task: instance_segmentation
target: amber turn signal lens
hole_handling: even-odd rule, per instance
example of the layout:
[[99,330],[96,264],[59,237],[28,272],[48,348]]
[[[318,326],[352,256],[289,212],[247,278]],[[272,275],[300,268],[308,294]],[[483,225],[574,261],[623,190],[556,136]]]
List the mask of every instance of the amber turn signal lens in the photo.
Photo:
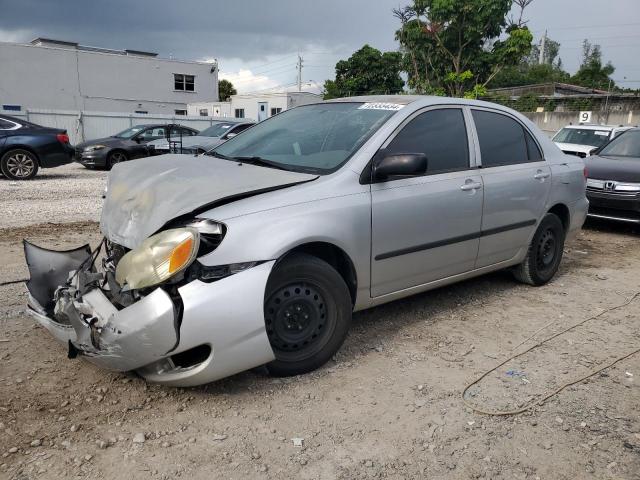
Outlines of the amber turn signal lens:
[[173,274],[175,272],[180,270],[185,264],[191,260],[192,256],[193,238],[188,238],[176,247],[172,252],[170,257],[169,266],[169,273]]

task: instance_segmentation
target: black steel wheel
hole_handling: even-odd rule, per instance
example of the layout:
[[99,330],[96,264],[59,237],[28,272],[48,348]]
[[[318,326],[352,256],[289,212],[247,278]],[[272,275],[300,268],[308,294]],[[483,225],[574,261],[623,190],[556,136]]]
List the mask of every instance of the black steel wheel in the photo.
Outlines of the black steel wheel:
[[274,375],[283,376],[302,374],[318,368],[331,358],[340,347],[346,337],[351,319],[352,307],[349,291],[343,279],[334,268],[324,261],[310,255],[302,254],[294,254],[285,258],[276,265],[267,285],[264,310],[266,332],[277,359],[267,365],[269,372]]
[[562,222],[558,216],[554,214],[546,214],[540,223],[533,238],[524,261],[513,270],[516,278],[524,283],[536,286],[544,285],[554,277],[559,267],[562,258],[565,238],[565,231]]

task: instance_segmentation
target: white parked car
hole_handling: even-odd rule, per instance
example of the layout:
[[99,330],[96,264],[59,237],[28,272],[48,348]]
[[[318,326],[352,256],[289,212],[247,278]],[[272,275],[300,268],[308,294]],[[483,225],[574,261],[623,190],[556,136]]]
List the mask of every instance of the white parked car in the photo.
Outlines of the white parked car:
[[584,158],[590,155],[593,150],[602,146],[612,139],[624,132],[635,127],[629,126],[620,126],[582,124],[578,125],[569,125],[561,129],[552,139],[561,150],[566,154],[575,155]]

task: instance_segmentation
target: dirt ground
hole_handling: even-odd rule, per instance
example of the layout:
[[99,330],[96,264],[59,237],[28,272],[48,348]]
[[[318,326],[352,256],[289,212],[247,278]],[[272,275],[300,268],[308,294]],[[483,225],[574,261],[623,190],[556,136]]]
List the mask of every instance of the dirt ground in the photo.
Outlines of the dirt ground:
[[[261,369],[198,388],[176,389],[147,384],[133,375],[108,373],[82,360],[67,360],[65,350],[23,313],[25,296],[23,284],[0,285],[0,478],[16,479],[121,478],[175,479],[249,478],[352,479],[378,478],[499,479],[640,479],[640,355],[633,356],[596,376],[564,390],[534,411],[514,416],[488,416],[474,412],[460,400],[465,385],[506,357],[515,347],[519,352],[556,332],[631,298],[640,288],[640,232],[609,224],[591,224],[566,250],[560,274],[547,286],[536,288],[516,284],[506,272],[489,275],[356,314],[350,336],[334,361],[315,373],[287,379],[268,378]],[[640,297],[624,307],[606,314],[503,366],[469,391],[468,401],[482,408],[511,409],[640,347]],[[96,223],[0,227],[0,284],[27,276],[19,241],[24,237],[48,247],[69,248],[100,237]]]

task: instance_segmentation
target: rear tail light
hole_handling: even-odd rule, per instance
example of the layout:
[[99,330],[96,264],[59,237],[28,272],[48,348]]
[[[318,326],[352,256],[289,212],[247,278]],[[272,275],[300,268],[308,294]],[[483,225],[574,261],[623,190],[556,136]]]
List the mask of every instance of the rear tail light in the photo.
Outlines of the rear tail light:
[[589,178],[588,177],[588,170],[586,166],[585,166],[583,170],[583,174],[585,179]]
[[60,133],[56,135],[56,136],[59,142],[63,143],[64,144],[68,144],[69,142],[69,136],[65,133]]

